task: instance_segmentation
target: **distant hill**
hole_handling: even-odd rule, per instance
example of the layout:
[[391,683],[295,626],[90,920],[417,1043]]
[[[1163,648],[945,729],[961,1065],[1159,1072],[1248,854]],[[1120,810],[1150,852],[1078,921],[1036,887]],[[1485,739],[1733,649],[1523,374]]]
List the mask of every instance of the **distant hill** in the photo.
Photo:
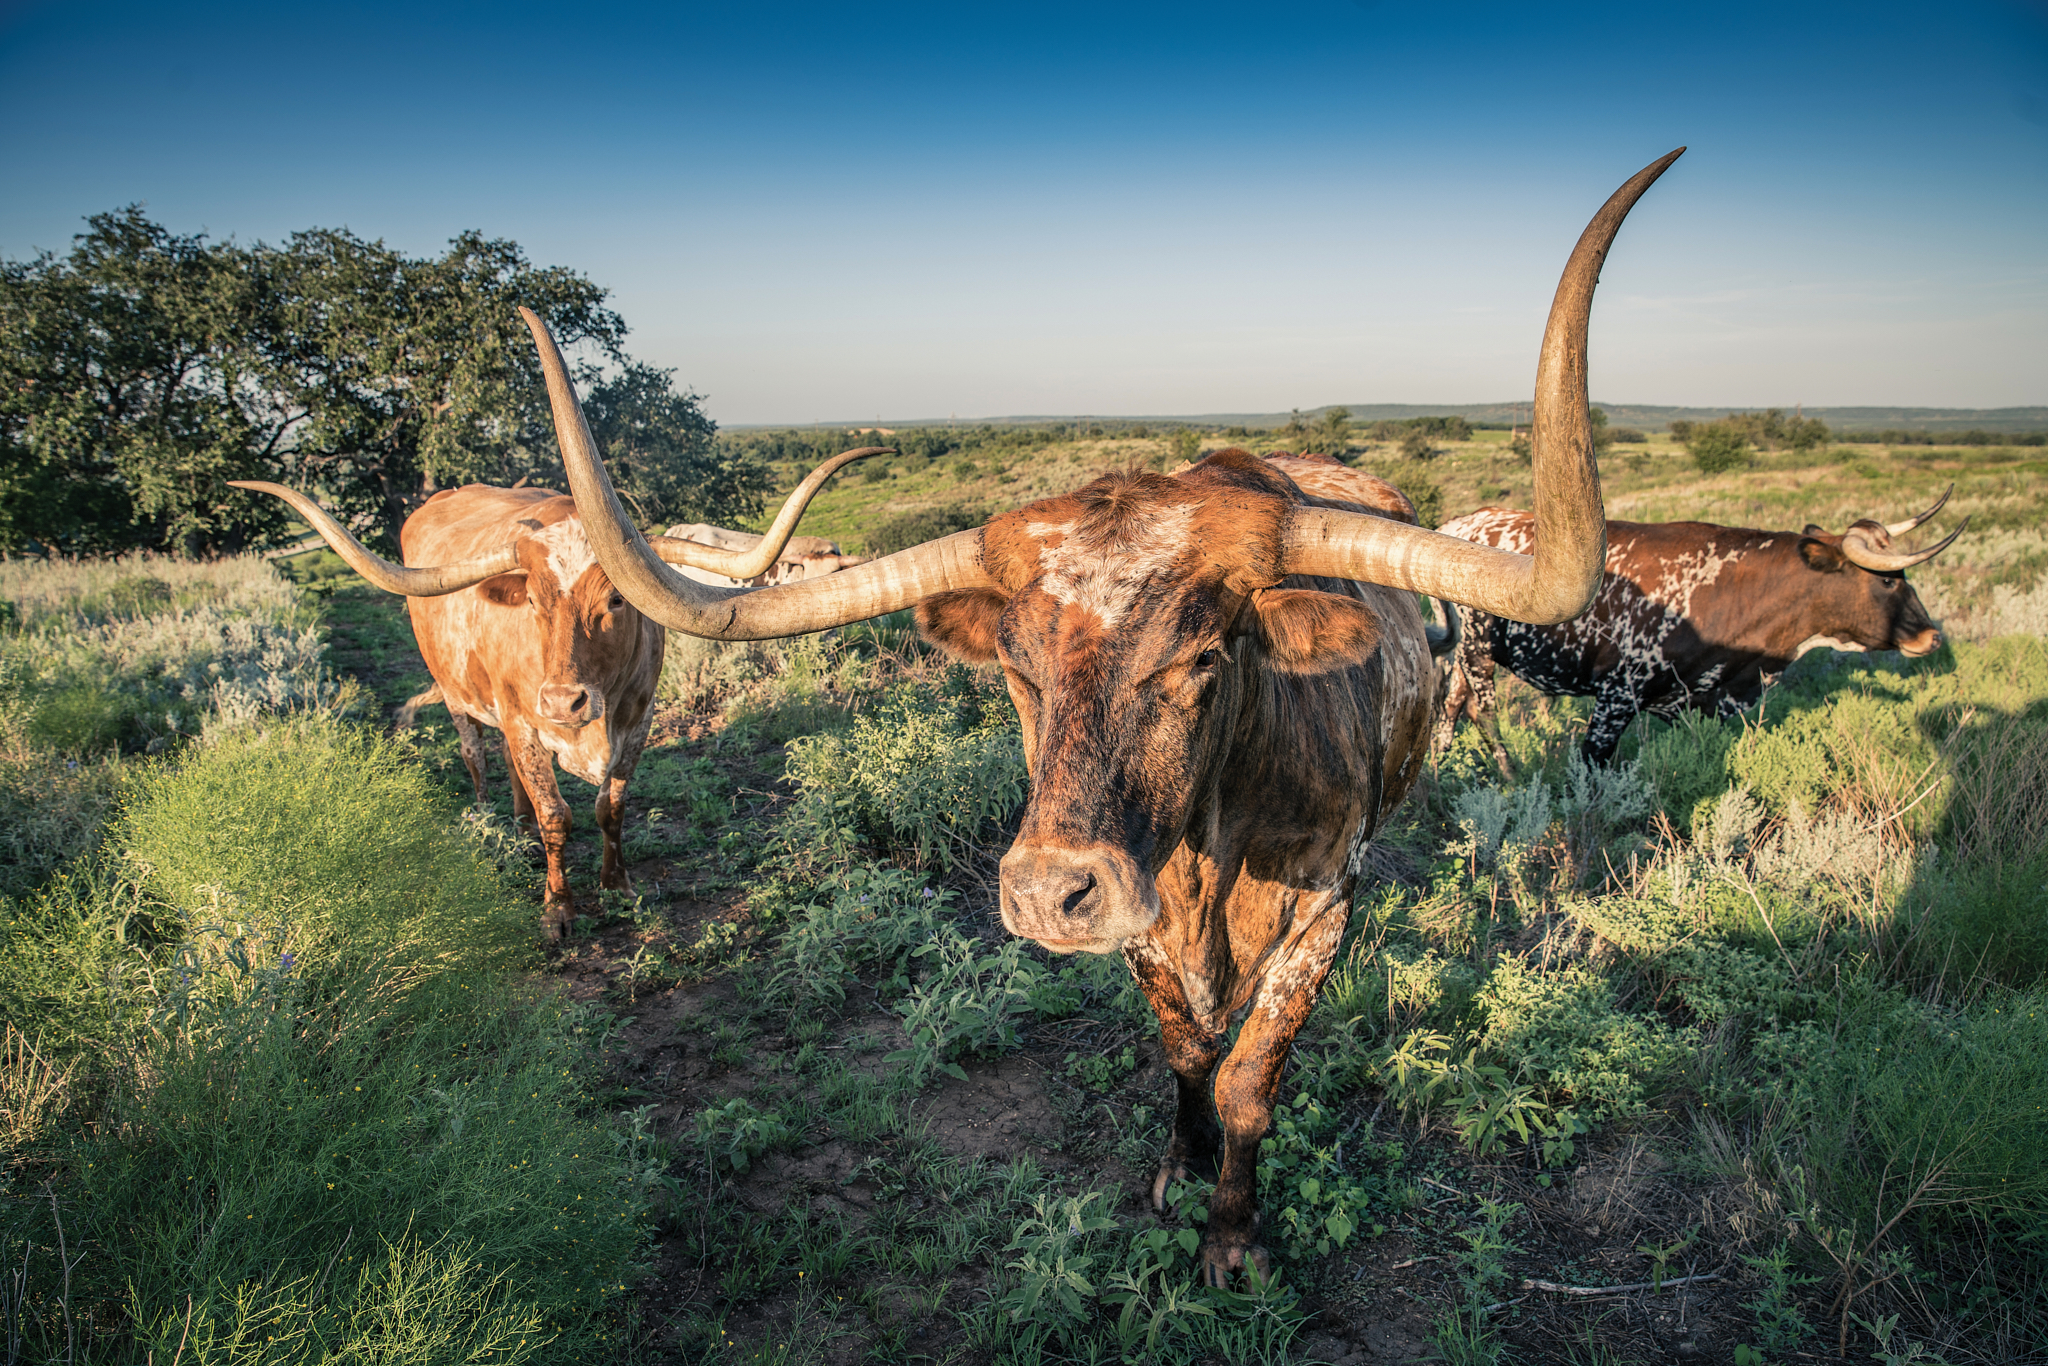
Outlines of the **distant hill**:
[[[1804,415],[1821,419],[1833,430],[1858,432],[1890,430],[1941,433],[1981,430],[1991,432],[2048,432],[2048,406],[1985,409],[1902,407],[1817,407],[1803,409]],[[1210,413],[1206,414],[1037,415],[966,418],[916,418],[792,424],[730,424],[725,430],[937,427],[991,425],[1037,426],[1093,422],[1117,424],[1157,423],[1223,427],[1271,428],[1286,424],[1289,413]],[[1345,404],[1354,420],[1365,422],[1429,416],[1461,416],[1474,423],[1504,423],[1529,420],[1529,404],[1498,403],[1459,405]],[[1597,402],[1615,425],[1660,429],[1673,420],[1708,421],[1732,412],[1761,411],[1763,407],[1684,407]],[[1333,405],[1301,411],[1311,418]]]

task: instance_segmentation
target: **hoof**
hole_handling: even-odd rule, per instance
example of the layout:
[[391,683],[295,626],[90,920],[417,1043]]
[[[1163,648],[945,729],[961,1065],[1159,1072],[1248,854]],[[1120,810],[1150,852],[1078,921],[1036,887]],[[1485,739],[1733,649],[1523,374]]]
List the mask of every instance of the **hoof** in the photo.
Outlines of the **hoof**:
[[565,938],[576,914],[574,902],[565,899],[550,901],[544,905],[540,931],[547,942],[559,942]]
[[1156,1174],[1151,1189],[1150,1199],[1153,1210],[1162,1214],[1166,1212],[1165,1194],[1173,1182],[1188,1180],[1189,1174],[1185,1164],[1170,1161],[1161,1165]]
[[1271,1284],[1274,1278],[1271,1255],[1264,1249],[1254,1244],[1205,1243],[1198,1250],[1202,1284],[1217,1289],[1228,1289],[1233,1276],[1243,1272],[1248,1282],[1247,1289],[1260,1289]]

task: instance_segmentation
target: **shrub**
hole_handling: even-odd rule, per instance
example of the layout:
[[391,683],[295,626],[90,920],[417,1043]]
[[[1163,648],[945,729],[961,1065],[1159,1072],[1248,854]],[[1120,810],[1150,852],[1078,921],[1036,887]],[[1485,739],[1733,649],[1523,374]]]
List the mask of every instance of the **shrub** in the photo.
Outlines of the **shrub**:
[[2041,1274],[2048,1250],[2048,1147],[2040,1143],[2041,1115],[2048,1112],[2048,997],[2037,991],[1992,993],[1968,1008],[1943,1008],[1884,989],[1851,994],[1835,1027],[1835,1046],[1800,1059],[1793,1087],[1810,1126],[1801,1156],[1805,1172],[1804,1209],[1791,1208],[1809,1224],[1814,1250],[1863,1281],[1888,1253],[1913,1251],[1908,1239],[1983,1234],[2000,1250],[1986,1266],[2004,1277]]
[[1517,958],[1502,959],[1480,987],[1476,1002],[1486,1013],[1482,1041],[1491,1054],[1518,1059],[1553,1090],[1596,1119],[1640,1114],[1657,1087],[1677,1070],[1698,1043],[1691,1030],[1671,1028],[1656,1016],[1623,1013],[1615,1004],[1615,982],[1578,963],[1553,972],[1540,972]]
[[0,897],[24,897],[62,863],[88,853],[98,842],[101,826],[119,791],[124,772],[120,761],[109,753],[77,760],[0,738]]
[[1712,475],[1738,468],[1748,463],[1750,456],[1750,439],[1742,429],[1724,422],[1693,423],[1682,440],[1701,472]]
[[[879,522],[867,534],[864,549],[869,556],[883,556],[938,538],[982,525],[989,515],[986,510],[975,504],[955,503],[913,510]],[[970,477],[979,470],[971,461],[962,461],[955,470],[964,477]]]
[[1023,801],[1027,780],[1020,732],[1012,706],[997,684],[955,664],[938,684],[915,679],[896,683],[842,735],[805,736],[790,744],[789,777],[804,793],[805,808],[798,815],[815,823],[846,820],[860,836],[883,848],[910,847],[921,864],[935,861],[948,868]]
[[1730,780],[1729,757],[1740,731],[1700,712],[1687,712],[1673,723],[1660,727],[1642,743],[1636,759],[1639,768],[1655,787],[1659,806],[1669,815],[1681,833],[1691,834],[1691,811],[1701,800],[1724,792]]
[[2017,987],[2036,986],[2048,978],[2048,851],[2020,861],[1990,859],[1922,866],[1898,914],[1900,947],[1894,971],[1910,982],[1937,981],[1950,990],[1968,994],[1987,982]]

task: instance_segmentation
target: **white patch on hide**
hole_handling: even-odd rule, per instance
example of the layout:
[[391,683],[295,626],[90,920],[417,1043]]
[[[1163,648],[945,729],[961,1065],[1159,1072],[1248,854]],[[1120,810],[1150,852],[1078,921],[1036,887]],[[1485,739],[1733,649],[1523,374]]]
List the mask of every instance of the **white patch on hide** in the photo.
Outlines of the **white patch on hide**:
[[554,574],[561,592],[570,593],[579,579],[597,560],[578,518],[568,517],[532,534],[532,539],[546,549],[546,561],[550,572]]
[[1169,571],[1189,544],[1192,520],[1199,504],[1180,504],[1126,519],[1112,532],[1084,540],[1077,535],[1078,523],[1027,523],[1027,533],[1042,541],[1058,536],[1058,543],[1044,546],[1040,558],[1043,590],[1063,605],[1094,613],[1105,630],[1116,627],[1149,581]]
[[1297,929],[1265,960],[1255,1006],[1276,1019],[1284,1015],[1289,1005],[1313,991],[1320,982],[1340,944],[1347,920],[1345,897],[1332,891],[1318,908],[1312,904],[1298,913]]
[[1812,650],[1824,648],[1849,652],[1865,652],[1865,647],[1852,641],[1843,640],[1823,634],[1817,634],[1806,639],[1797,646],[1795,653],[1795,659]]

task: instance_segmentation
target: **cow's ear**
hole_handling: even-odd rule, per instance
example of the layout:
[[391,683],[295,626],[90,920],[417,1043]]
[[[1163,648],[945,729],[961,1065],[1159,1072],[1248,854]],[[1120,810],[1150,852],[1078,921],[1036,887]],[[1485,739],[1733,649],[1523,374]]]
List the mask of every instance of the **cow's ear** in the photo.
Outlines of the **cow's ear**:
[[988,589],[974,588],[932,594],[920,602],[914,611],[917,626],[926,639],[956,657],[972,663],[988,662],[996,657],[997,628],[1002,614],[1007,605],[1007,597]]
[[1799,541],[1799,550],[1802,558],[1811,568],[1824,573],[1840,572],[1847,562],[1837,546],[1809,536]]
[[527,579],[524,571],[517,571],[488,578],[477,586],[478,592],[488,601],[500,606],[515,607],[523,605],[527,598]]
[[1277,589],[1258,592],[1254,603],[1258,626],[1269,662],[1283,673],[1312,674],[1348,667],[1365,660],[1380,641],[1380,624],[1372,611],[1354,598],[1313,590]]
[[1808,523],[1802,530],[1802,535],[1808,537],[1819,537],[1826,534],[1825,528],[1816,524]]

